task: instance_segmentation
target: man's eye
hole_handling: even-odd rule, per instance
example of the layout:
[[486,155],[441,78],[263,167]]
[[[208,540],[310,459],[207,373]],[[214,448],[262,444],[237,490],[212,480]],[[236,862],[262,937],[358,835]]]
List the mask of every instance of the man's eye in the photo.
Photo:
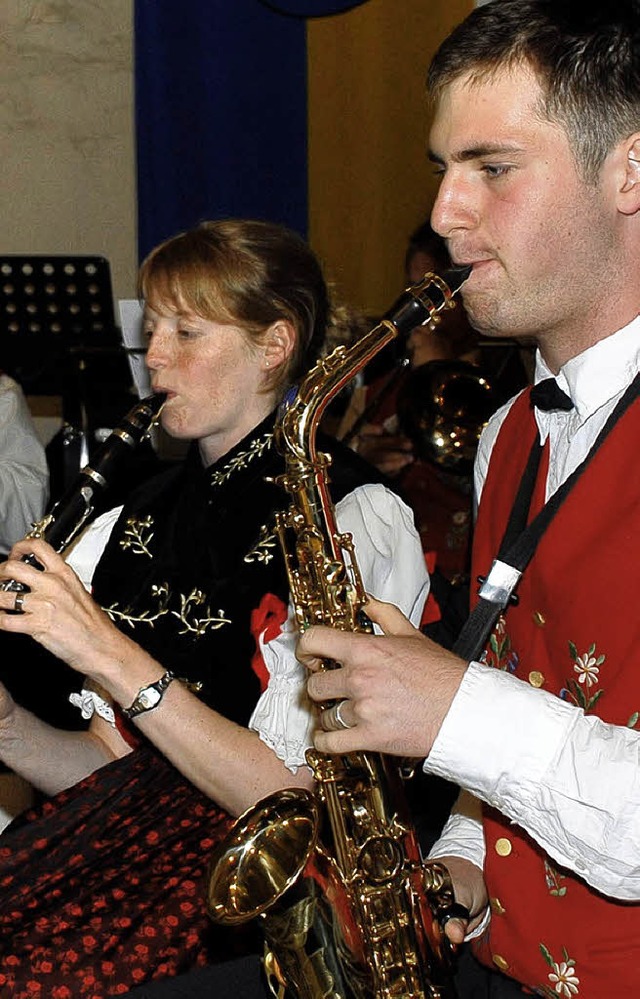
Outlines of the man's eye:
[[178,329],[178,336],[183,339],[190,339],[198,336],[198,331],[182,327]]
[[495,178],[503,176],[511,170],[511,166],[504,164],[483,164],[482,169],[490,178]]

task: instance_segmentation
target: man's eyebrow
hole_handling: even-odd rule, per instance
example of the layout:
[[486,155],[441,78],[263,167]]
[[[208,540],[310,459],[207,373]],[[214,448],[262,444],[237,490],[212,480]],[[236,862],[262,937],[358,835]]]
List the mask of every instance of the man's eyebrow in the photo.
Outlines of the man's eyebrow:
[[[454,154],[451,158],[453,162],[467,162],[476,159],[480,159],[496,155],[512,155],[521,151],[521,147],[514,144],[485,144],[470,147],[462,150]],[[428,157],[431,162],[440,165],[444,165],[444,158],[440,156],[434,151],[430,149],[428,152]]]

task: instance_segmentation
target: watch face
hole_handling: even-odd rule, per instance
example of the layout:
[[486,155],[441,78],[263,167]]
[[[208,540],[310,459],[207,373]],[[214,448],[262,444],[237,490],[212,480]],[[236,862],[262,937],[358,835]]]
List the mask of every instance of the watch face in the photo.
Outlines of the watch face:
[[138,700],[140,705],[143,710],[147,710],[152,708],[158,704],[161,698],[161,693],[153,687],[148,687],[140,693]]

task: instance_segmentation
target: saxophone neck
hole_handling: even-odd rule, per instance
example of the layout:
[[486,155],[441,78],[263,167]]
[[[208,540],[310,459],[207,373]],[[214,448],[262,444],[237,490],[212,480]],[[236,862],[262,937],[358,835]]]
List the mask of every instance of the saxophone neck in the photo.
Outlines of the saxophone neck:
[[326,357],[318,361],[301,383],[298,390],[285,399],[276,428],[276,444],[287,459],[294,455],[294,460],[315,463],[317,459],[315,440],[318,426],[326,409],[341,389],[393,340],[399,337],[405,339],[415,327],[435,322],[440,311],[455,308],[454,296],[471,272],[471,267],[453,267],[441,276],[431,272],[425,274],[419,282],[407,288],[385,315],[379,324],[350,346],[339,345]]

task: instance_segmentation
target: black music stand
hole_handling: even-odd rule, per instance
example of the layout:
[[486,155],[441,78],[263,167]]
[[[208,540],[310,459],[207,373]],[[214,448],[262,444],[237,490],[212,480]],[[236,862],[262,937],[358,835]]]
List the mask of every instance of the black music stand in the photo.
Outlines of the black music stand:
[[64,427],[48,448],[53,500],[69,484],[103,439],[105,430],[111,430],[132,404],[134,395],[131,373],[115,320],[109,262],[101,256],[9,255],[0,257],[0,367],[20,383],[26,395],[60,397]]

